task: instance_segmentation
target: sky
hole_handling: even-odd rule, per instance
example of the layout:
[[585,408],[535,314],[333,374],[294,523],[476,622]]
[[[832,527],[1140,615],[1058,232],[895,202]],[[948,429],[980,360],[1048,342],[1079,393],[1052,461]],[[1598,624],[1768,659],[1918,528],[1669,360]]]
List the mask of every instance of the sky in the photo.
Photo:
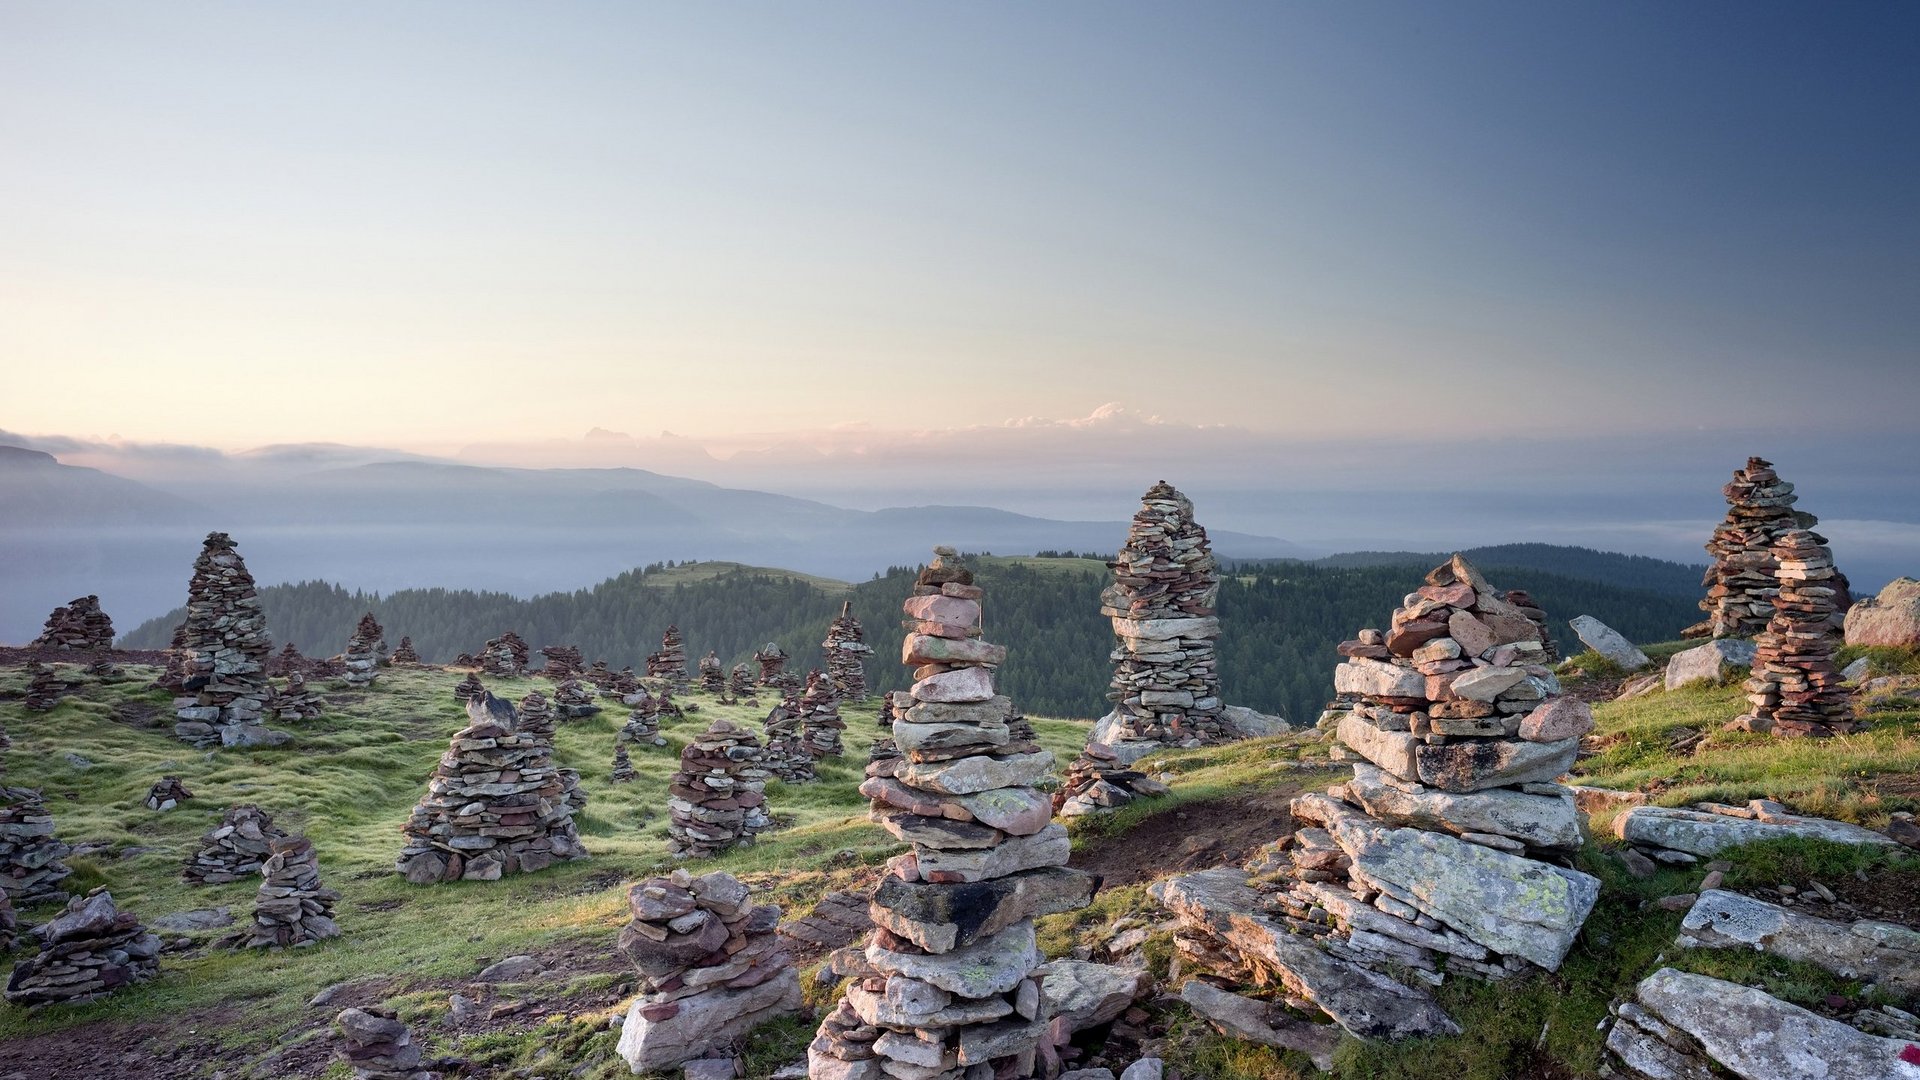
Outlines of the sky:
[[[803,4],[0,3],[0,428],[37,436],[219,447],[327,440],[514,463],[674,464],[673,454],[806,456],[860,441],[869,457],[931,442],[964,456],[970,431],[1079,431],[1092,460],[1124,446],[1219,453],[1188,430],[1251,433],[1236,446],[1336,448],[1424,439],[1532,444],[1725,438],[1720,455],[1755,431],[1808,442],[1912,435],[1920,382],[1920,8],[1901,4],[1630,3]],[[1524,483],[1564,483],[1543,464]]]

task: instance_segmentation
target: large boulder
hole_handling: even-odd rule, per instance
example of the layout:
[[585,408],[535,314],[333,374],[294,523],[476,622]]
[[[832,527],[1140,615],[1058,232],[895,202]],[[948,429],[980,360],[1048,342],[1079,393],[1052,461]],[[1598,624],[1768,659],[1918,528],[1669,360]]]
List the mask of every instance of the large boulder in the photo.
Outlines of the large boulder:
[[1625,637],[1590,615],[1582,615],[1570,620],[1570,624],[1581,641],[1591,649],[1620,666],[1623,670],[1631,672],[1650,666],[1651,660]]
[[1289,733],[1291,725],[1284,719],[1276,715],[1262,713],[1244,706],[1228,705],[1223,708],[1221,720],[1231,736],[1237,738],[1256,738]]
[[1876,597],[1858,600],[1846,613],[1844,623],[1845,642],[1849,645],[1867,645],[1920,647],[1920,580],[1902,576],[1885,586]]
[[1750,949],[1820,966],[1843,977],[1872,980],[1900,997],[1920,996],[1920,932],[1894,924],[1865,920],[1848,923],[1807,915],[1737,893],[1718,889],[1702,892],[1686,916],[1677,943],[1684,947]]
[[1728,638],[1714,640],[1674,655],[1669,661],[1664,678],[1664,686],[1669,691],[1698,682],[1717,683],[1737,673],[1743,673],[1751,669],[1757,649],[1753,641]]

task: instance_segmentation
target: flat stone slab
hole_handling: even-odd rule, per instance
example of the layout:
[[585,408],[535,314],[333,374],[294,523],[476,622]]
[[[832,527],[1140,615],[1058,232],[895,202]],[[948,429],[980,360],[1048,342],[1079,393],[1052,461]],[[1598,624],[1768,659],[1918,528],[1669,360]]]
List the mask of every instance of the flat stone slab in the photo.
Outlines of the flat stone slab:
[[641,1013],[643,1002],[636,998],[624,1023],[616,1050],[635,1074],[663,1071],[727,1045],[756,1027],[779,1016],[802,1010],[802,995],[796,970],[789,968],[765,982],[745,989],[710,991],[679,999],[677,1015],[662,1021],[648,1021]]
[[1397,780],[1371,764],[1355,763],[1353,778],[1345,785],[1350,800],[1359,802],[1370,815],[1388,823],[1459,832],[1479,832],[1511,837],[1542,848],[1579,848],[1583,842],[1578,811],[1570,794],[1563,796],[1535,795],[1505,787],[1469,793],[1451,793]]
[[1707,1057],[1743,1080],[1920,1080],[1920,1066],[1901,1059],[1908,1043],[1865,1033],[1746,986],[1665,968],[1644,979],[1635,990],[1640,1003],[1649,1013],[1696,1041]]
[[1035,973],[1043,976],[1040,995],[1047,1004],[1043,1015],[1064,1018],[1069,1032],[1077,1032],[1102,1025],[1116,1019],[1151,986],[1152,978],[1146,971],[1078,960],[1060,959],[1042,966]]
[[1786,836],[1802,836],[1852,844],[1894,845],[1892,838],[1858,826],[1827,819],[1776,815],[1771,822],[1692,810],[1636,805],[1615,818],[1614,827],[1617,837],[1630,843],[1684,852],[1701,857],[1711,857],[1733,846]]
[[1625,637],[1590,615],[1582,615],[1570,620],[1569,624],[1581,641],[1591,649],[1617,664],[1626,671],[1631,672],[1650,666],[1651,660]]
[[1195,978],[1182,986],[1180,996],[1194,1012],[1211,1022],[1223,1034],[1246,1041],[1305,1052],[1321,1072],[1331,1072],[1334,1067],[1333,1052],[1342,1037],[1337,1026],[1311,1023],[1276,1013],[1269,1003],[1222,990]]
[[1874,981],[1901,996],[1920,995],[1920,932],[1895,924],[1866,920],[1848,923],[1798,913],[1783,907],[1723,889],[1702,892],[1684,919],[1677,942],[1682,947],[1746,948],[1820,966],[1842,977]]

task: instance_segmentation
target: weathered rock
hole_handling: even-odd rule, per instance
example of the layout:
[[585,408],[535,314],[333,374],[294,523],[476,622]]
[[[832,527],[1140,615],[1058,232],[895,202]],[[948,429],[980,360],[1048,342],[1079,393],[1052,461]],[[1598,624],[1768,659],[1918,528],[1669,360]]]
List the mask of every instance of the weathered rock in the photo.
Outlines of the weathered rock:
[[1421,744],[1414,747],[1417,777],[1421,783],[1450,792],[1471,792],[1500,786],[1513,787],[1529,783],[1550,781],[1568,771],[1578,754],[1579,739],[1571,738],[1555,742],[1538,742],[1499,740],[1472,740],[1452,741],[1439,745]]
[[1844,641],[1850,645],[1920,648],[1920,580],[1902,576],[1887,584],[1877,596],[1856,601],[1846,612],[1844,622]]
[[1864,920],[1848,923],[1807,915],[1730,891],[1710,889],[1699,894],[1683,922],[1677,944],[1687,947],[1748,948],[1823,967],[1845,978],[1870,980],[1904,998],[1920,994],[1920,932],[1896,924]]
[[1800,836],[1853,844],[1894,845],[1891,838],[1855,825],[1825,819],[1791,816],[1770,822],[1691,810],[1649,806],[1634,806],[1614,819],[1614,829],[1618,838],[1644,847],[1677,851],[1700,857],[1712,857],[1733,846],[1784,836]]
[[1581,615],[1571,620],[1570,624],[1581,641],[1591,649],[1630,673],[1649,666],[1652,662],[1646,655],[1623,636],[1590,615]]
[[1751,668],[1756,648],[1752,642],[1738,639],[1715,639],[1697,647],[1677,653],[1669,660],[1664,677],[1664,688],[1673,690],[1696,683],[1719,683],[1737,672],[1744,672]]
[[1042,976],[1041,995],[1046,1004],[1042,1014],[1063,1019],[1069,1034],[1089,1029],[1114,1021],[1150,988],[1153,979],[1144,971],[1071,959],[1054,960],[1036,970]]
[[869,915],[877,924],[931,952],[949,952],[1038,917],[1085,907],[1098,887],[1098,879],[1082,872],[1061,867],[1048,867],[977,882],[944,885],[910,882],[891,876],[883,879],[872,899]]
[[1358,762],[1346,787],[1348,799],[1358,802],[1370,816],[1385,822],[1455,832],[1479,832],[1512,837],[1536,848],[1576,849],[1583,843],[1578,811],[1572,795],[1536,795],[1505,787],[1470,793],[1451,793],[1401,781],[1393,783],[1376,767]]
[[1180,996],[1196,1014],[1210,1021],[1222,1034],[1242,1040],[1306,1053],[1319,1070],[1330,1073],[1334,1067],[1333,1052],[1341,1039],[1338,1026],[1316,1024],[1289,1018],[1279,1013],[1268,1003],[1228,992],[1196,979],[1181,986]]

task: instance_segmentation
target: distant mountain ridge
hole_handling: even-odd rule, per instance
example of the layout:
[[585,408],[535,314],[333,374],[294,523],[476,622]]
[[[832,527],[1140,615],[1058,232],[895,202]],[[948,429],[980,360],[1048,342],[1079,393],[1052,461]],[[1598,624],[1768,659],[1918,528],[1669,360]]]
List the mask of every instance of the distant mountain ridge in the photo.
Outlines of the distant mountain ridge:
[[[1589,548],[1538,543],[1521,543],[1475,547],[1460,552],[1477,565],[1525,568],[1697,600],[1703,593],[1701,578],[1707,564],[1686,564],[1649,557],[1602,551]],[[1448,558],[1450,552],[1355,551],[1309,560],[1318,567],[1406,566],[1430,567]]]

